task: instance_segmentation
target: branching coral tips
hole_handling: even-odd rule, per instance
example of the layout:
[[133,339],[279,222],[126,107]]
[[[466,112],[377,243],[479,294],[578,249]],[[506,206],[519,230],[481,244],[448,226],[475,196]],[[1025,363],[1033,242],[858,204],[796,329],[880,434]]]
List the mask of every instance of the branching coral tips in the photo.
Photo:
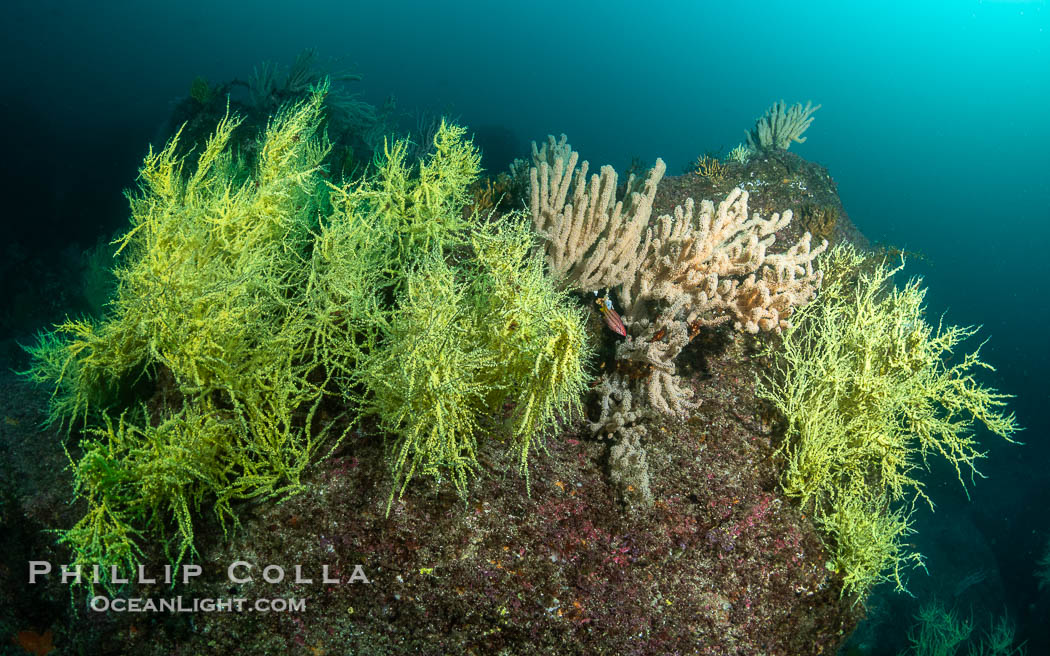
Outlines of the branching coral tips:
[[607,326],[614,332],[619,335],[625,337],[627,336],[626,328],[621,318],[615,310],[612,301],[609,297],[598,297],[596,302]]

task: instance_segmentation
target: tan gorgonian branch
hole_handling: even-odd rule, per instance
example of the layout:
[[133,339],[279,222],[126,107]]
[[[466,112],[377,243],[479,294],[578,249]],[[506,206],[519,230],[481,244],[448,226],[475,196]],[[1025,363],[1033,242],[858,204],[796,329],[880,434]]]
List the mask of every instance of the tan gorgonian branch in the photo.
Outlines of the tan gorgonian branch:
[[[811,300],[821,283],[821,273],[814,268],[814,259],[826,249],[827,241],[814,248],[808,232],[784,253],[770,253],[778,232],[792,221],[791,210],[765,218],[748,212],[748,193],[737,187],[719,205],[704,199],[697,208],[692,198],[651,224],[653,198],[667,167],[658,159],[643,181],[630,176],[623,201],[616,201],[616,173],[609,165],[587,180],[588,162],[581,163],[563,135],[557,142],[552,136],[541,148],[533,144],[533,166],[530,171],[532,220],[542,241],[550,272],[581,292],[614,289],[628,334],[617,346],[617,359],[636,374],[632,377],[618,376],[603,382],[603,411],[608,412],[611,388],[621,389],[622,398],[645,398],[652,409],[664,413],[683,413],[696,406],[676,375],[675,358],[701,328],[731,322],[736,330],[753,333],[764,331],[779,332],[788,327],[793,308]],[[602,420],[599,430],[623,432],[626,426]]]
[[584,161],[577,170],[578,154],[569,147],[564,134],[558,142],[551,136],[540,149],[533,143],[533,167],[530,171],[531,194],[530,207],[535,229],[545,243],[546,259],[551,272],[566,284],[582,291],[590,291],[617,286],[633,278],[646,254],[651,235],[648,229],[656,188],[666,169],[660,159],[643,182],[631,176],[626,184],[625,201],[616,201],[617,174],[611,166],[602,167],[600,174],[587,179],[588,162]]

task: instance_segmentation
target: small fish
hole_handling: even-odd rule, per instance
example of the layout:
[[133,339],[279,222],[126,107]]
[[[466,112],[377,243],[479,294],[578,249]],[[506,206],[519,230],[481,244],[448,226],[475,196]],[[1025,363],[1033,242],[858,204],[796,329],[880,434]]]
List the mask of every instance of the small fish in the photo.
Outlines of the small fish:
[[625,337],[627,336],[626,328],[621,318],[615,310],[612,303],[611,299],[607,297],[599,297],[596,302],[607,326],[614,332],[619,335]]

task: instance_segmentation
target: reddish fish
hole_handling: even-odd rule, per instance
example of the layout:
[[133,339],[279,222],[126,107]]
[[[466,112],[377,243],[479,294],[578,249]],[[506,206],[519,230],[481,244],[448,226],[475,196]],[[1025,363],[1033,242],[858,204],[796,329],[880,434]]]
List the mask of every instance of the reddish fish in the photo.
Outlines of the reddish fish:
[[625,325],[613,306],[611,299],[607,297],[599,297],[596,302],[607,326],[614,332],[621,336],[626,337],[627,333]]

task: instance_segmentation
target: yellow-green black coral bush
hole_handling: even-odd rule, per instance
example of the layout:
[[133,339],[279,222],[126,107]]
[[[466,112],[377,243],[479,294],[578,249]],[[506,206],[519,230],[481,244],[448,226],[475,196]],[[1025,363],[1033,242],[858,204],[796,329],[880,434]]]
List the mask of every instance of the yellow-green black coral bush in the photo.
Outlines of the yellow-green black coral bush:
[[793,328],[786,332],[775,370],[760,386],[760,395],[773,402],[788,420],[786,437],[780,452],[787,464],[782,479],[783,490],[812,512],[830,540],[835,569],[844,575],[846,592],[862,598],[874,583],[891,579],[902,589],[901,567],[922,561],[917,553],[908,553],[904,540],[911,531],[908,515],[916,499],[926,499],[919,476],[930,454],[939,454],[953,465],[960,479],[977,472],[975,462],[983,456],[972,430],[977,423],[1007,439],[1019,429],[1013,415],[1003,412],[1006,396],[980,384],[974,376],[980,368],[992,369],[979,359],[978,351],[957,355],[954,351],[977,329],[930,324],[925,321],[921,281],[913,279],[900,288],[892,286],[892,277],[901,269],[864,258],[848,245],[828,254],[823,261],[824,283],[816,301],[797,310]]
[[[391,443],[391,462],[396,483],[394,492],[401,495],[417,470],[439,479],[446,474],[463,495],[470,474],[477,469],[478,435],[490,433],[507,442],[521,473],[527,477],[528,453],[554,428],[558,416],[577,407],[585,386],[584,365],[591,351],[585,342],[583,315],[543,272],[541,260],[530,253],[534,241],[522,216],[515,216],[472,231],[472,258],[454,267],[434,255],[419,262],[409,275],[385,334],[384,344],[364,358],[358,374],[369,393],[365,405],[396,438]],[[501,416],[506,405],[511,408],[505,421]]]
[[[307,99],[284,109],[267,125],[252,166],[234,155],[228,143],[240,121],[227,115],[201,150],[194,169],[186,174],[177,135],[160,152],[149,151],[142,168],[138,193],[129,194],[132,227],[119,241],[126,255],[116,272],[119,288],[106,317],[98,322],[67,321],[29,350],[35,357],[31,376],[52,386],[51,423],[85,427],[81,458],[73,464],[77,491],[88,503],[88,515],[62,537],[83,564],[133,564],[140,548],[134,539],[148,530],[160,536],[171,559],[177,562],[194,548],[191,515],[208,498],[225,529],[235,500],[264,497],[297,489],[302,470],[315,454],[328,427],[315,430],[311,417],[324,395],[312,372],[323,367],[327,355],[312,348],[310,332],[302,330],[306,312],[294,292],[306,284],[309,239],[323,201],[320,165],[328,146],[320,135],[322,89]],[[150,387],[164,392],[169,398],[145,398]],[[172,381],[166,386],[148,384],[160,378]]]
[[460,127],[442,124],[430,154],[414,168],[405,161],[406,141],[387,145],[372,176],[337,187],[327,181],[322,165],[329,143],[321,133],[324,87],[279,112],[243,158],[230,144],[240,121],[227,115],[188,168],[177,137],[144,159],[138,193],[129,194],[132,227],[122,238],[117,293],[101,321],[69,320],[28,348],[34,360],[28,376],[51,387],[50,422],[84,432],[72,461],[77,493],[87,503],[87,515],[59,538],[74,550],[75,563],[136,565],[146,540],[158,539],[176,563],[194,550],[193,516],[204,506],[211,506],[225,530],[234,521],[236,501],[288,494],[302,488],[301,474],[327,440],[344,435],[362,410],[377,415],[379,425],[388,431],[395,493],[401,493],[416,471],[450,477],[464,494],[469,471],[477,468],[476,451],[481,428],[495,429],[506,402],[515,405],[505,432],[524,469],[530,448],[582,392],[586,356],[581,317],[543,275],[520,217],[486,227],[461,216],[481,159]]

